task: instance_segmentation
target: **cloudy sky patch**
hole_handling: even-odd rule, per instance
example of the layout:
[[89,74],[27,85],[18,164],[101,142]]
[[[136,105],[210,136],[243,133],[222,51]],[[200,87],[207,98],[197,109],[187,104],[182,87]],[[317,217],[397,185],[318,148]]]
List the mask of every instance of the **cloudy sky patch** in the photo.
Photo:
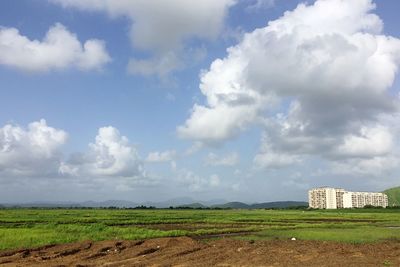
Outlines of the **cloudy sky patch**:
[[386,0],[246,1],[235,0],[187,2],[182,0],[150,1],[51,0],[43,2],[24,0],[19,2],[5,1],[0,3],[0,82],[3,101],[0,110],[0,201],[87,200],[122,199],[136,201],[155,201],[188,196],[201,200],[220,198],[253,202],[280,200],[305,200],[307,188],[322,185],[337,186],[354,190],[379,191],[391,186],[399,186],[399,110],[400,104],[398,74],[400,59],[400,44],[397,13],[399,2]]

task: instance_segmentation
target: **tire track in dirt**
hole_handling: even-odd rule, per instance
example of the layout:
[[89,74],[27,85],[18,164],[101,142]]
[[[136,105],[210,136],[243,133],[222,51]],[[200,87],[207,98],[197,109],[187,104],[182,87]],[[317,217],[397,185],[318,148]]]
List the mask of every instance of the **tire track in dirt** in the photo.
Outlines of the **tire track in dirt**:
[[216,240],[198,240],[188,237],[178,237],[174,238],[161,238],[138,241],[124,241],[114,240],[95,242],[88,241],[68,244],[46,246],[34,249],[13,250],[0,252],[0,266],[73,266],[77,267],[104,266],[112,267],[117,266],[386,266],[400,266],[400,240],[391,240],[378,243],[358,244],[351,244],[332,242],[295,240],[247,241],[224,238]]

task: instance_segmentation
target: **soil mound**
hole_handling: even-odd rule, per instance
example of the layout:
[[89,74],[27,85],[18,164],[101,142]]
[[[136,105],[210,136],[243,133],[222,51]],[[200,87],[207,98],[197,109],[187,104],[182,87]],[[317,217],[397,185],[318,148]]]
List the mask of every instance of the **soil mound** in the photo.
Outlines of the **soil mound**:
[[40,248],[6,251],[0,252],[0,266],[110,266],[257,266],[400,266],[400,241],[388,241],[379,243],[363,244],[349,244],[330,242],[289,240],[257,241],[245,241],[226,238],[207,242],[195,240],[188,237],[178,237],[176,238],[162,238],[139,241],[107,241],[93,242],[89,241],[69,244],[45,246]]

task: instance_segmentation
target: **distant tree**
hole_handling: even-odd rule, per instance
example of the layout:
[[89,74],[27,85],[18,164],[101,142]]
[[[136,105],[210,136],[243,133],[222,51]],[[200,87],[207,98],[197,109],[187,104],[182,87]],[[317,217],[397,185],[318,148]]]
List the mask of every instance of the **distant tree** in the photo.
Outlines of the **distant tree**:
[[133,208],[134,209],[156,209],[156,207],[152,206],[146,207],[148,206],[141,205]]
[[365,204],[364,209],[381,209],[384,208],[380,206],[366,205]]

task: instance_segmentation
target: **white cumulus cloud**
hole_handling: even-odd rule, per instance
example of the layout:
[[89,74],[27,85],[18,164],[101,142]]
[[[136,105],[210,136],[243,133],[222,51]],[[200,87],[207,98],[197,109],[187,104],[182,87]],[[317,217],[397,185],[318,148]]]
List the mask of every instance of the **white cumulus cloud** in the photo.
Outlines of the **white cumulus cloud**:
[[254,160],[259,166],[276,167],[297,163],[302,155],[321,155],[327,158],[342,157],[374,157],[389,153],[393,136],[389,128],[380,118],[384,114],[394,114],[398,112],[399,100],[391,95],[390,91],[400,64],[400,40],[383,34],[383,21],[373,12],[375,5],[371,0],[317,0],[313,5],[300,4],[292,11],[285,12],[283,16],[269,23],[264,27],[245,34],[243,40],[235,46],[228,48],[226,57],[213,62],[208,71],[202,72],[200,90],[206,98],[206,104],[194,104],[190,117],[177,130],[179,136],[206,144],[220,143],[237,135],[251,125],[258,124],[265,127],[260,151]]
[[43,177],[56,176],[59,165],[61,161],[61,147],[65,144],[68,134],[64,131],[48,126],[45,120],[41,119],[42,120],[30,123],[26,129],[19,126],[7,124],[0,129],[0,174],[5,177],[23,176],[24,177]]
[[381,126],[373,128],[362,127],[357,135],[352,134],[344,137],[344,142],[339,146],[335,152],[339,155],[347,155],[355,157],[371,157],[384,156],[390,153],[392,149],[394,144],[393,140],[393,136],[388,128]]
[[60,167],[60,174],[83,177],[88,176],[96,178],[97,177],[117,177],[138,178],[142,178],[146,177],[146,173],[143,167],[142,162],[139,157],[136,148],[130,144],[128,139],[124,136],[122,136],[116,128],[110,126],[100,128],[94,142],[89,144],[89,150],[85,153],[72,155],[68,162],[64,162]]
[[66,27],[59,23],[57,23],[49,29],[42,41],[38,40],[31,40],[27,37],[21,34],[17,28],[0,27],[0,64],[25,71],[34,72],[44,72],[52,70],[57,70],[69,68],[76,68],[80,70],[96,70],[100,69],[111,60],[106,50],[104,41],[93,39],[88,40],[84,43],[80,42],[75,34],[71,33]]
[[135,0],[131,1],[127,0],[120,1],[108,0],[50,0],[51,2],[59,4],[65,7],[71,7],[86,11],[92,11],[103,12],[107,14],[111,17],[126,17],[131,21],[130,38],[134,47],[146,51],[152,52],[151,58],[133,58],[128,65],[128,71],[135,74],[150,75],[155,74],[163,76],[179,68],[184,64],[182,54],[190,53],[189,49],[185,49],[185,42],[191,38],[196,38],[206,40],[212,40],[216,38],[224,27],[224,19],[230,6],[235,4],[236,0],[221,0],[217,1],[209,0],[196,1],[176,0],[157,1],[151,0]]

